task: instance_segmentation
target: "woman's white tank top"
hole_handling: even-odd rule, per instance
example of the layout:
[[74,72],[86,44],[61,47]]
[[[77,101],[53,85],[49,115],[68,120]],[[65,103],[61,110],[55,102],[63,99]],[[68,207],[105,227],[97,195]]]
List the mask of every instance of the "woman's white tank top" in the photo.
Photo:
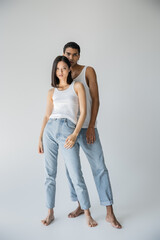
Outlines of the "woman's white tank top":
[[74,86],[75,82],[73,81],[66,90],[58,90],[56,87],[54,90],[53,97],[52,95],[53,101],[53,109],[52,113],[49,118],[66,118],[70,120],[74,123],[76,124],[77,123],[79,104],[78,97],[74,89]]
[[[87,113],[86,118],[82,127],[83,128],[88,128],[90,121],[91,116],[92,100],[90,93],[90,91],[86,81],[85,75],[87,66],[84,66],[84,67],[81,72],[74,80],[74,81],[78,81],[81,82],[84,86],[86,94],[86,99],[87,109]],[[94,127],[96,128],[97,126],[97,120]]]

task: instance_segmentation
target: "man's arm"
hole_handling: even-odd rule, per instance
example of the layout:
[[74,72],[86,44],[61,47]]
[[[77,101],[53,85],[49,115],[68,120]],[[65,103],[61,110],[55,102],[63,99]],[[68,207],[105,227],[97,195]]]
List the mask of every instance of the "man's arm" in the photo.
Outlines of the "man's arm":
[[88,86],[89,87],[92,100],[91,113],[90,123],[89,124],[86,136],[87,140],[87,143],[93,143],[95,140],[95,133],[94,128],[98,112],[99,108],[99,99],[98,86],[96,74],[95,70],[91,67],[87,67],[86,72],[86,79]]

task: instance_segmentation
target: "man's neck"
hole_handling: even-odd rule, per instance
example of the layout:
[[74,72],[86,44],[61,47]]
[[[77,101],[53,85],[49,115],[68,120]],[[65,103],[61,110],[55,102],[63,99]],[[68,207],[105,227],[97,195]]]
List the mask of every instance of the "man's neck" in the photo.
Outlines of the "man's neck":
[[72,67],[71,66],[71,71],[74,72],[80,71],[78,70],[80,69],[82,65],[76,64]]

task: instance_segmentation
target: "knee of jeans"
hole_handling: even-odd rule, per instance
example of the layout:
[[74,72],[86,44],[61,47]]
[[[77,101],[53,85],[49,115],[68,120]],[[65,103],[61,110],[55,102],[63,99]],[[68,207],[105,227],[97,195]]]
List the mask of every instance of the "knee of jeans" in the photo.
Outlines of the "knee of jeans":
[[56,178],[53,176],[48,176],[50,175],[46,176],[45,182],[46,186],[48,183],[52,183],[54,186],[56,182]]
[[107,172],[108,174],[108,170],[105,165],[101,166],[98,166],[92,169],[93,174],[94,176],[101,175],[102,175]]
[[84,178],[78,174],[76,177],[72,178],[73,185],[81,187],[82,185],[83,187],[84,182]]
[[45,178],[49,180],[51,180],[51,181],[56,179],[57,171],[56,169],[50,169],[47,165],[45,168]]

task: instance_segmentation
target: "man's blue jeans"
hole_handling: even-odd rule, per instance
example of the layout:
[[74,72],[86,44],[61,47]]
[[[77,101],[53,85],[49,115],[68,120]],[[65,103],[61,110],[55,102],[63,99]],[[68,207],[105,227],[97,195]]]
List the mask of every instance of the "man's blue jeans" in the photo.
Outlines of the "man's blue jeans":
[[[113,204],[113,199],[111,186],[109,176],[109,174],[104,161],[104,157],[102,147],[100,141],[98,131],[96,127],[95,130],[95,135],[96,139],[94,143],[92,144],[87,144],[86,137],[87,128],[82,128],[79,134],[77,139],[77,143],[81,146],[90,164],[92,172],[100,200],[100,204],[104,206],[108,206]],[[77,195],[72,181],[70,177],[70,175],[67,169],[66,168],[67,177],[69,181],[70,192],[72,201],[78,201]]]
[[90,202],[88,192],[86,187],[81,169],[79,154],[79,145],[76,140],[76,142],[72,148],[68,149],[64,148],[65,141],[68,136],[73,133],[75,126],[76,125],[66,118],[56,119],[52,119],[50,118],[47,123],[44,130],[43,137],[43,145],[45,161],[45,170],[46,178],[45,182],[46,194],[46,204],[47,208],[54,208],[55,204],[56,182],[57,166],[57,162],[58,150],[59,148],[64,159],[66,168],[69,174],[78,200],[82,209],[90,209]]

